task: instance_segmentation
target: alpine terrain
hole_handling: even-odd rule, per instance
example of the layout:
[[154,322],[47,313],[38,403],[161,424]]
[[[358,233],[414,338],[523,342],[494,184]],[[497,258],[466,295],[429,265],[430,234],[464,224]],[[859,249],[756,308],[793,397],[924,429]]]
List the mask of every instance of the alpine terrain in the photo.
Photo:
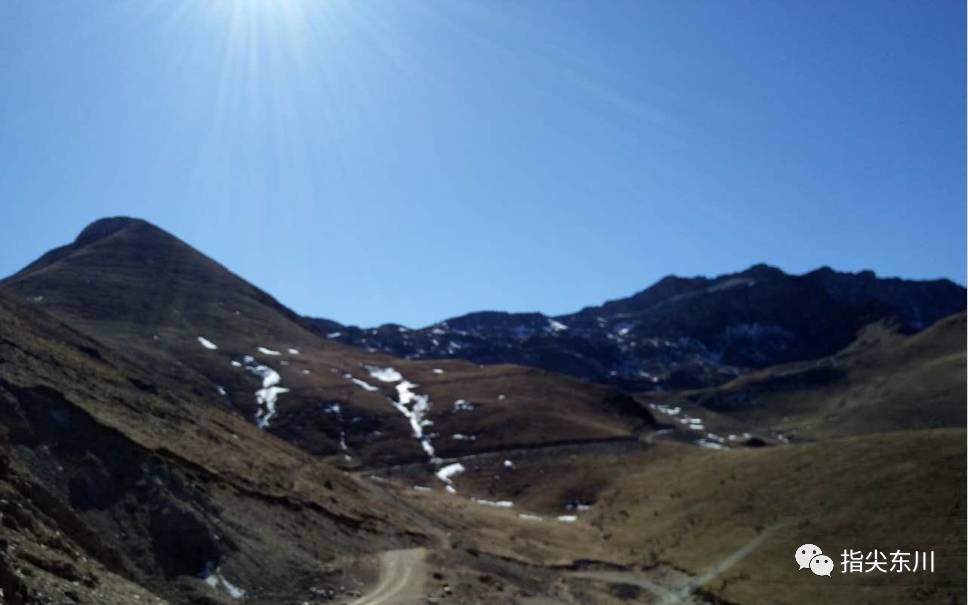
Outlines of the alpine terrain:
[[[366,329],[301,315],[178,238],[141,219],[102,218],[0,283],[0,604],[487,604],[558,605],[640,603],[792,604],[797,603],[964,603],[966,540],[966,291],[950,280],[919,282],[823,268],[797,276],[763,264],[719,277],[668,277],[632,296],[558,316],[480,311],[417,329],[392,324]],[[900,551],[933,551],[932,571],[842,573],[842,551]],[[799,569],[793,555],[801,544],[818,545],[837,567],[828,578]]]

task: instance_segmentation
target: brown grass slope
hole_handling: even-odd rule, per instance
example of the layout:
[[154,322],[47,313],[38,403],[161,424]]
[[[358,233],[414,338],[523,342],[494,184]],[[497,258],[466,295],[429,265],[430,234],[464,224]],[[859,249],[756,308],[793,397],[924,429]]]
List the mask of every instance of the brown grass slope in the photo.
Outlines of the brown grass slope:
[[[341,464],[379,464],[426,459],[406,420],[387,400],[396,396],[395,385],[371,378],[366,366],[393,367],[418,386],[416,392],[430,396],[434,443],[442,456],[543,442],[595,440],[627,437],[652,421],[647,411],[614,389],[587,385],[550,373],[513,366],[482,367],[461,361],[411,362],[332,342],[305,330],[299,317],[266,294],[171,235],[142,220],[119,218],[99,221],[86,228],[74,243],[56,250],[0,283],[0,290],[44,310],[117,349],[151,371],[150,382],[161,390],[190,388],[197,402],[253,419],[258,408],[254,394],[261,380],[231,363],[250,355],[281,374],[281,386],[291,390],[278,398],[278,412],[268,430],[317,455],[337,455]],[[473,412],[454,413],[453,404],[461,398],[477,406]],[[348,379],[347,375],[366,381],[379,390],[367,391]],[[342,415],[323,413],[333,403],[340,403]],[[197,337],[215,342],[217,350],[204,349]],[[280,355],[264,355],[258,347],[278,351]],[[454,434],[476,437],[472,440],[453,439]],[[341,434],[349,449],[340,452]]]
[[[507,510],[449,503],[448,497],[416,493],[411,497],[444,523],[450,523],[482,550],[506,557],[545,562],[590,559],[626,566],[627,573],[673,587],[673,569],[687,580],[707,577],[696,591],[710,602],[753,604],[839,603],[846,604],[964,603],[966,543],[965,318],[962,313],[945,319],[917,335],[905,336],[884,325],[869,326],[854,344],[835,356],[813,363],[782,366],[745,377],[718,389],[669,394],[654,400],[671,404],[686,402],[689,415],[703,416],[708,432],[749,430],[790,435],[795,443],[756,448],[703,449],[687,443],[662,440],[524,451],[505,456],[467,458],[468,471],[457,480],[460,496],[515,503]],[[840,556],[844,549],[892,551],[936,551],[935,573],[840,574]],[[819,544],[839,564],[831,579],[797,571],[792,554],[801,543]],[[717,566],[762,535],[763,541],[745,558],[718,574]],[[577,524],[564,526],[553,519],[561,514],[578,514]],[[392,478],[408,487],[416,478],[402,469]],[[542,516],[541,522],[524,522],[520,513]],[[504,457],[513,460],[513,469],[503,466]],[[664,439],[690,432],[681,428]],[[591,508],[575,512],[577,503]]]
[[[760,548],[727,572],[711,581],[705,588],[729,602],[748,604],[845,603],[965,603],[965,540],[965,429],[937,429],[852,437],[822,443],[727,451],[700,451],[673,444],[662,444],[632,464],[623,464],[611,486],[600,493],[589,522],[610,535],[614,549],[645,562],[661,560],[699,574],[769,527],[776,527]],[[847,575],[840,573],[840,555],[844,549],[892,551],[935,550],[936,573]],[[797,571],[792,556],[801,543],[817,544],[839,564],[831,579]]]
[[[522,562],[563,565],[572,561],[599,561],[672,589],[697,581],[697,602],[755,605],[794,605],[802,603],[857,605],[928,603],[943,605],[965,603],[966,434],[964,428],[891,432],[811,443],[712,451],[680,443],[662,442],[633,451],[603,448],[544,456],[540,451],[516,458],[512,472],[491,466],[463,475],[458,496],[401,490],[401,494],[458,533],[480,551]],[[935,573],[841,574],[841,554],[844,549],[891,551],[935,551]],[[798,571],[793,552],[803,543],[818,544],[838,565],[831,578]],[[717,566],[763,535],[763,541],[732,566],[717,572]],[[471,502],[468,497],[514,500],[513,509],[496,509]],[[587,511],[568,511],[565,506],[577,500],[591,506]],[[576,523],[555,522],[556,515],[576,514]],[[541,516],[541,521],[522,520],[521,513]],[[612,602],[604,599],[554,602]]]
[[744,376],[720,387],[688,392],[671,397],[684,399],[741,422],[799,439],[815,439],[898,430],[966,426],[966,420],[966,315],[961,313],[941,320],[918,334],[907,336],[882,323],[873,324],[861,332],[855,342],[836,355],[816,361],[778,366]]
[[372,488],[324,464],[254,426],[246,419],[215,407],[197,405],[186,390],[157,389],[151,373],[106,346],[29,307],[0,296],[0,487],[2,516],[0,562],[0,586],[10,603],[95,603],[132,602],[135,583],[172,602],[217,603],[228,599],[225,589],[212,589],[197,577],[214,568],[247,593],[248,602],[269,603],[311,595],[310,588],[335,585],[332,569],[344,558],[424,540],[409,517],[372,493]]

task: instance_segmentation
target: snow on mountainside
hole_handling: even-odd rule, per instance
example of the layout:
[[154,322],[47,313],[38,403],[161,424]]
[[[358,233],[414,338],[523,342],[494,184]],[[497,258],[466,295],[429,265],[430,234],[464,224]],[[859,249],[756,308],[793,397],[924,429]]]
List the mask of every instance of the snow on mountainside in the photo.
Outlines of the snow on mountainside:
[[[652,425],[649,410],[613,388],[580,383],[567,377],[510,365],[480,367],[473,363],[408,361],[346,345],[308,331],[308,322],[265,293],[172,235],[142,220],[120,218],[100,220],[83,230],[74,242],[47,254],[16,274],[0,282],[0,293],[56,318],[122,352],[132,361],[152,371],[153,390],[191,389],[197,405],[231,412],[315,455],[330,456],[340,465],[351,467],[400,462],[422,462],[513,446],[632,438],[635,431]],[[471,439],[454,439],[453,435],[475,436]]]
[[[633,297],[553,318],[537,314],[476,313],[418,330],[389,325],[372,332],[301,317],[189,245],[142,220],[110,219],[91,224],[73,243],[49,253],[0,284],[0,504],[5,548],[0,548],[0,601],[16,604],[75,603],[79,605],[379,602],[501,605],[571,595],[596,605],[651,597],[618,587],[651,586],[660,593],[720,602],[774,603],[776,585],[798,595],[797,602],[825,602],[812,579],[797,575],[787,553],[801,534],[769,533],[777,519],[819,543],[835,544],[847,526],[862,544],[937,544],[939,561],[964,560],[964,541],[951,541],[951,528],[964,518],[965,313],[959,313],[909,335],[962,299],[965,290],[946,282],[917,283],[822,271],[794,277],[765,266],[722,278],[668,278]],[[523,365],[395,358],[381,351],[389,343],[422,355],[514,360],[630,387],[713,382],[771,359],[821,357],[753,370],[719,386],[631,393]],[[925,577],[942,588],[857,585],[843,602],[921,603],[924,594],[949,596],[964,586],[963,567],[943,566]],[[704,585],[706,574],[731,556],[736,566],[730,577]],[[896,317],[865,325],[856,341],[851,334],[872,317]],[[586,574],[615,578],[599,587]],[[844,337],[853,343],[824,357]]]
[[917,281],[877,277],[873,272],[841,273],[826,267],[801,275],[790,275],[768,265],[756,265],[742,272],[711,278],[667,277],[635,295],[553,318],[537,313],[478,312],[450,319],[415,331],[392,323],[367,330],[322,319],[309,319],[312,330],[329,339],[411,359],[460,358],[484,364],[517,363],[568,374],[587,381],[609,384],[632,390],[710,386],[723,383],[750,369],[828,356],[850,343],[864,326],[883,319],[895,320],[902,331],[915,332],[946,316],[965,309],[965,289],[949,280]]

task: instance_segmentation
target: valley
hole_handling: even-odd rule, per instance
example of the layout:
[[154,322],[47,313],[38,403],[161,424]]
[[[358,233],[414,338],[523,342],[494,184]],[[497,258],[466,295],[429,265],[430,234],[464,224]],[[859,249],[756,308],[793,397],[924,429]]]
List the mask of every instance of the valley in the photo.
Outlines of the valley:
[[[420,330],[383,326],[374,333],[301,316],[169,233],[136,218],[96,221],[76,238],[0,282],[0,586],[6,603],[337,604],[529,604],[709,603],[736,604],[965,602],[965,289],[950,282],[906,282],[823,270],[791,277],[764,266],[721,278],[669,278],[635,296],[564,317],[477,315]],[[835,559],[843,549],[932,549],[938,564],[933,573],[817,576],[797,569],[792,553],[802,543],[823,544]],[[598,347],[607,340],[623,353],[618,358]],[[616,362],[629,371],[608,377]],[[810,305],[812,322],[797,321]]]

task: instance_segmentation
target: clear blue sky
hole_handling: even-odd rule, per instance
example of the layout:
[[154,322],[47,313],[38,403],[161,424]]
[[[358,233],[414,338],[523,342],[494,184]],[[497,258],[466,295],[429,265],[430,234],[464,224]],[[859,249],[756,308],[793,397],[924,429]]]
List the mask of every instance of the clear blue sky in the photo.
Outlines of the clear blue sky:
[[718,274],[764,261],[798,273],[826,264],[844,270],[874,269],[880,274],[965,281],[965,3],[961,1],[599,2],[538,1],[138,0],[128,2],[7,0],[0,8],[0,203],[3,210],[0,273],[6,276],[99,217],[122,214],[145,218],[182,237],[300,312],[368,326],[390,320],[417,326],[479,308],[560,313],[634,293],[665,274]]

